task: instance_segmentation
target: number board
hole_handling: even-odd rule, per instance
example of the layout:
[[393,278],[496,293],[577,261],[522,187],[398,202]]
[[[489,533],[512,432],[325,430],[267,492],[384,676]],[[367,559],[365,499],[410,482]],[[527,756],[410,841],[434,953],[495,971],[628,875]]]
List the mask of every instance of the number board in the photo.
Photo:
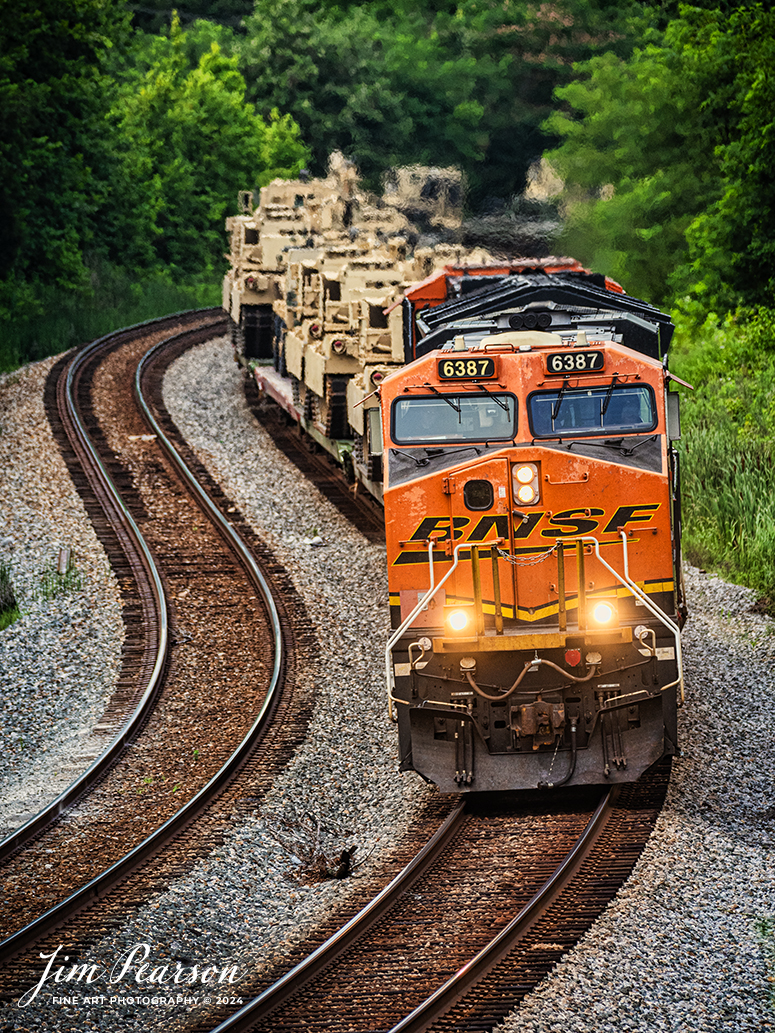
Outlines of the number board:
[[574,374],[598,372],[603,370],[605,353],[601,350],[593,351],[577,351],[575,349],[557,353],[551,353],[547,355],[547,373],[552,374]]
[[437,369],[439,380],[453,380],[479,378],[493,378],[496,374],[496,364],[493,357],[478,357],[474,358],[444,359],[439,360]]

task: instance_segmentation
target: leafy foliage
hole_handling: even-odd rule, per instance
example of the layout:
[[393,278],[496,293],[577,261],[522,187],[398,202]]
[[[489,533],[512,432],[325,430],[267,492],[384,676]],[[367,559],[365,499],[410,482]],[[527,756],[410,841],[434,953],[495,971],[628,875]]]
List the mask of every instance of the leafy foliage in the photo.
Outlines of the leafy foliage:
[[731,309],[739,300],[746,304],[775,303],[775,180],[772,173],[775,166],[775,83],[772,72],[775,65],[775,11],[759,6],[733,11],[727,20],[715,14],[705,25],[705,54],[717,76],[705,104],[719,130],[714,156],[721,176],[721,196],[695,218],[687,232],[691,264],[690,281],[698,281],[692,291],[701,298],[708,297],[713,305]]
[[121,242],[120,253],[114,244],[109,255],[118,262],[124,254],[134,266],[162,265],[187,271],[215,266],[222,246],[224,217],[234,204],[238,190],[248,184],[264,184],[275,176],[296,176],[309,155],[292,120],[273,110],[265,122],[245,100],[245,84],[233,58],[225,55],[214,40],[192,69],[185,48],[185,34],[175,18],[170,37],[157,45],[153,67],[139,81],[132,75],[121,88],[110,113],[120,145],[117,175],[120,188],[105,216],[112,223],[111,242]]
[[262,184],[275,175],[295,175],[309,156],[291,117],[270,110],[265,120],[245,98],[245,82],[228,50],[233,35],[221,25],[198,25],[186,34],[177,19],[164,37],[130,36],[127,13],[109,0],[42,0],[32,9],[0,0],[0,321],[4,324],[0,360],[2,368],[80,342],[93,325],[104,332],[105,302],[124,283],[115,317],[140,307],[146,316],[163,314],[145,307],[152,300],[197,293],[199,283],[218,280],[223,262],[223,221],[242,187]]
[[313,0],[289,0],[279,5],[270,0],[256,0],[254,14],[245,23],[246,35],[235,43],[252,98],[265,114],[273,106],[291,113],[314,148],[315,169],[322,171],[329,151],[339,149],[356,162],[365,178],[375,186],[386,169],[397,164],[457,165],[465,171],[475,200],[492,194],[506,198],[522,189],[528,168],[546,144],[540,125],[550,110],[553,86],[570,77],[572,62],[600,49],[630,49],[627,15],[636,5],[577,0],[561,0],[550,6],[512,0],[496,5],[470,0],[423,5],[379,2],[322,7]]
[[775,401],[771,392],[775,373],[775,311],[760,308],[756,310],[740,310],[726,318],[720,327],[712,316],[701,329],[685,319],[679,326],[671,364],[679,376],[696,386],[695,392],[682,391],[684,450],[682,465],[684,504],[684,548],[689,559],[704,566],[711,566],[759,590],[775,608],[775,489],[772,482],[775,433]]
[[687,137],[695,126],[696,99],[683,83],[683,67],[677,55],[652,46],[637,52],[628,63],[610,55],[594,59],[587,67],[588,77],[557,92],[581,117],[557,112],[547,124],[565,139],[563,146],[548,155],[548,159],[566,181],[564,242],[568,251],[625,283],[631,291],[657,302],[665,300],[669,270],[677,255],[686,254],[685,232],[692,217],[718,188],[717,178],[694,158],[697,141],[688,144]]
[[0,632],[19,618],[20,612],[11,580],[9,569],[5,563],[0,560]]
[[104,154],[101,127],[104,94],[111,88],[103,69],[106,52],[125,37],[126,20],[108,0],[39,0],[33,7],[4,0],[0,6],[0,225],[0,312],[35,304],[35,283],[54,283],[69,290],[83,287],[88,279],[82,251],[95,239],[95,216],[104,187],[97,172]]
[[759,5],[730,5],[730,10],[681,6],[681,17],[669,23],[664,33],[653,32],[627,61],[608,55],[589,61],[580,71],[582,78],[557,92],[569,108],[552,116],[546,126],[565,140],[547,159],[566,178],[567,249],[658,302],[689,294],[707,311],[714,306],[728,311],[741,301],[754,304],[773,298],[773,282],[769,269],[773,251],[773,185],[769,170],[775,157],[772,115],[773,87],[769,71],[775,58],[775,14]]
[[775,278],[772,271],[775,246],[775,188],[771,171],[775,163],[774,103],[775,17],[770,4],[698,2],[690,6],[662,3],[655,26],[628,59],[607,53],[578,68],[579,79],[557,92],[565,106],[546,125],[564,141],[547,158],[565,179],[563,245],[571,253],[653,301],[680,306],[683,316],[670,363],[681,377],[697,385],[696,393],[684,393],[684,453],[683,457],[684,543],[687,556],[760,590],[775,613],[775,493],[772,482],[775,405],[772,394],[775,370]]
[[213,23],[236,28],[251,11],[253,5],[251,0],[186,0],[182,3],[171,4],[165,0],[142,0],[142,3],[128,5],[133,13],[133,23],[137,28],[147,32],[159,33],[168,27],[174,10],[183,25],[199,20],[206,19]]

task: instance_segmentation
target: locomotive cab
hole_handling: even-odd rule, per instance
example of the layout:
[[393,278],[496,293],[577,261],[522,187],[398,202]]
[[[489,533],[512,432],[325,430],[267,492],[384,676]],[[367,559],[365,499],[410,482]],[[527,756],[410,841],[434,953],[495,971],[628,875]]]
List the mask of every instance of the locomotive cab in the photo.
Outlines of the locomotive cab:
[[669,373],[659,359],[627,348],[618,333],[564,328],[456,336],[445,345],[388,376],[381,386],[385,507],[392,633],[386,656],[391,712],[398,722],[401,770],[415,770],[447,792],[510,790],[573,784],[630,781],[677,746],[676,710],[682,691],[680,632],[683,615],[680,577],[676,410],[668,399]]

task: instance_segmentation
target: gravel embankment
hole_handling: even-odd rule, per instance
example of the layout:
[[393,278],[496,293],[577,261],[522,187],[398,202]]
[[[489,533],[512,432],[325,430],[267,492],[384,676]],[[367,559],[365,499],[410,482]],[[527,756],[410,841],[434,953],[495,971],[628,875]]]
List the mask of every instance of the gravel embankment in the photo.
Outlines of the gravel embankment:
[[[775,914],[773,832],[773,738],[769,718],[775,678],[775,622],[749,613],[751,592],[689,570],[691,620],[686,629],[687,705],[681,714],[682,746],[664,814],[629,883],[589,934],[503,1029],[537,1031],[762,1031],[771,1023],[765,953],[756,923]],[[395,732],[386,719],[381,654],[388,622],[383,549],[367,543],[273,449],[244,406],[240,376],[223,341],[202,346],[179,361],[164,386],[169,408],[212,472],[291,571],[320,637],[319,696],[307,741],[272,792],[267,809],[287,816],[295,806],[334,821],[377,860],[431,792],[414,777],[395,773]],[[294,863],[269,835],[264,820],[257,815],[184,879],[156,897],[113,938],[77,961],[107,966],[138,944],[149,944],[148,964],[257,967],[280,959],[323,910],[349,891],[346,882],[302,886],[290,877]],[[45,987],[29,1007],[7,1009],[0,1017],[16,1030],[171,1029],[194,1005],[152,1002],[164,989],[132,981],[128,974],[111,986],[106,975],[90,986],[72,986],[81,999],[71,1004],[53,1004],[51,987]],[[4,468],[13,459],[20,479],[46,459],[17,445],[6,453],[6,431],[0,438]],[[58,643],[73,630],[45,608],[38,620]],[[2,533],[23,552],[29,533],[24,519]],[[37,703],[32,685],[20,692],[20,709],[32,722]],[[21,657],[8,646],[17,625],[0,635],[4,658]],[[306,543],[317,532],[327,544],[317,549]],[[144,993],[147,1004],[128,1003],[131,994]],[[85,1005],[83,992],[105,998]],[[201,985],[183,991],[202,999]],[[35,375],[33,366],[13,389]],[[39,672],[39,688],[53,680]],[[68,706],[84,691],[76,687]]]
[[[273,791],[265,807],[274,820],[310,814],[334,829],[328,841],[337,854],[345,843],[359,847],[354,860],[367,857],[360,874],[374,868],[432,791],[423,782],[397,774],[394,726],[388,721],[383,672],[388,615],[384,547],[370,544],[277,453],[244,405],[241,380],[226,340],[200,348],[179,360],[164,392],[173,417],[221,483],[289,571],[306,605],[320,643],[318,670],[305,673],[315,680],[318,696],[307,741]],[[123,952],[139,943],[150,944],[150,965],[207,964],[255,969],[274,962],[315,925],[322,909],[342,902],[354,883],[336,881],[304,886],[292,878],[294,862],[270,835],[266,821],[257,815],[185,879],[150,902],[116,937],[99,945],[79,963],[112,964]],[[141,989],[127,978],[119,987],[93,987],[107,996],[96,1005],[54,1006],[48,987],[26,1008],[13,1011],[17,1029],[52,1028],[64,1030],[171,1028],[177,1015],[187,1015],[192,1005],[110,1003],[109,996]],[[312,547],[308,542],[317,535],[327,544]]]
[[[54,441],[44,412],[43,395],[46,377],[55,358],[0,376],[0,563],[7,569],[22,617],[0,634],[0,838],[11,832],[62,791],[101,746],[90,736],[114,687],[119,668],[123,629],[119,591],[103,550],[91,526]],[[46,591],[46,585],[59,580],[54,573],[61,548],[71,549],[76,572],[68,578],[73,587]]]
[[[690,616],[683,637],[686,677],[686,704],[679,717],[682,756],[675,761],[665,809],[629,881],[598,922],[516,1014],[497,1028],[504,1033],[662,1033],[722,1033],[759,1033],[775,1027],[775,996],[769,978],[775,977],[775,741],[770,716],[775,693],[775,621],[749,612],[756,596],[748,590],[686,568]],[[770,940],[764,944],[759,931],[761,921],[771,920]]]

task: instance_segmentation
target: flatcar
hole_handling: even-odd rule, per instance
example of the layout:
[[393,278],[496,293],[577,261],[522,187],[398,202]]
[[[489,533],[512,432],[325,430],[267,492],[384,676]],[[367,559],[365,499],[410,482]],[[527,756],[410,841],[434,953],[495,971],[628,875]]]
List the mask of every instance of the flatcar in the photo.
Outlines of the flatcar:
[[615,290],[533,276],[503,281],[431,310],[438,348],[387,376],[380,388],[385,463],[383,484],[393,633],[385,655],[390,709],[398,725],[401,770],[414,770],[449,794],[633,781],[660,758],[677,750],[677,707],[683,695],[680,629],[685,616],[680,566],[680,498],[675,440],[679,437],[678,394],[668,390],[671,375],[661,357],[673,328],[666,316]]

